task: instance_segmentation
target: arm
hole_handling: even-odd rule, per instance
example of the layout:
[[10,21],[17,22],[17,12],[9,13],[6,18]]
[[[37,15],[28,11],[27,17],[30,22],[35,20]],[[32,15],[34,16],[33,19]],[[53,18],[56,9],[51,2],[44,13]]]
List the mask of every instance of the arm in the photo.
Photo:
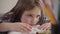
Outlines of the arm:
[[23,23],[19,23],[15,22],[17,23],[1,23],[0,26],[0,32],[12,31],[23,32],[30,32],[32,28],[29,24]]
[[0,32],[10,31],[9,30],[11,26],[12,28],[12,23],[1,23],[0,26]]

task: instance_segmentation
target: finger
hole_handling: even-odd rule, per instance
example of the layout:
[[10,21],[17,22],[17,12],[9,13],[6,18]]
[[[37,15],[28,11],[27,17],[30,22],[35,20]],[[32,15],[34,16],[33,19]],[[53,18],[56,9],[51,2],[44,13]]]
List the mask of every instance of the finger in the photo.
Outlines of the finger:
[[45,29],[48,30],[52,29],[51,28],[51,26],[49,26]]
[[45,29],[48,30],[51,28],[51,24],[49,23],[48,23]]
[[27,31],[31,31],[32,30],[28,27],[30,26],[26,26],[24,23],[24,25],[20,25]]
[[28,28],[32,28],[32,26],[28,24],[24,23],[27,24],[25,25],[30,27]]
[[45,24],[41,25],[38,29],[42,29],[45,25],[43,25]]
[[50,26],[49,23],[46,23],[42,29],[44,30],[48,30]]
[[25,27],[21,27],[20,31],[21,29],[21,32],[25,33],[29,33],[29,29],[28,31]]
[[28,24],[24,24],[26,25],[22,25],[29,30],[30,32],[32,28],[33,27]]
[[44,30],[47,26],[48,25],[44,24],[40,26],[39,29]]
[[31,31],[31,28],[28,28],[30,27],[25,25],[24,28],[25,28],[29,31]]
[[44,30],[49,30],[49,27],[48,27]]

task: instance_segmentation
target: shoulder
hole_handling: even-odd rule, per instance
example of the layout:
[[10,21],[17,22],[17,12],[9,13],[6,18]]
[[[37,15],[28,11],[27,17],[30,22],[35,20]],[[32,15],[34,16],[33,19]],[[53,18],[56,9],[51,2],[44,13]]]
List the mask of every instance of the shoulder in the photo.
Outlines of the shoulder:
[[0,23],[2,23],[2,21],[3,21],[1,17],[0,18]]
[[4,14],[0,19],[2,22],[10,22],[10,19],[13,13],[14,12],[8,12]]

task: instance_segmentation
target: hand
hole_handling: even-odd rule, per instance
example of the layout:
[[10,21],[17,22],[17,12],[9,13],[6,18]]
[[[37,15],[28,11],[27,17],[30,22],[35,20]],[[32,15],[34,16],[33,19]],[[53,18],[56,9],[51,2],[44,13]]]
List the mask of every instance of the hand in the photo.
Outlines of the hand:
[[51,29],[51,23],[44,23],[46,24],[42,24],[42,25],[38,27],[38,29],[43,30],[47,30]]
[[25,33],[29,33],[31,30],[32,28],[33,27],[28,24],[24,23],[13,23],[10,28],[10,31],[15,31]]

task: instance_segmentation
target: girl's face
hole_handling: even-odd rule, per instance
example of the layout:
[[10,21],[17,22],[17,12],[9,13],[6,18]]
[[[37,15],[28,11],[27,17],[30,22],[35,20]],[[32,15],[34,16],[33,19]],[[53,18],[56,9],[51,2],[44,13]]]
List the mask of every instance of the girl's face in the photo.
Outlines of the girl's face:
[[25,11],[24,10],[23,16],[22,14],[21,21],[22,23],[26,23],[31,25],[35,25],[39,20],[39,19],[41,16],[41,11],[39,7],[36,7],[31,10]]

